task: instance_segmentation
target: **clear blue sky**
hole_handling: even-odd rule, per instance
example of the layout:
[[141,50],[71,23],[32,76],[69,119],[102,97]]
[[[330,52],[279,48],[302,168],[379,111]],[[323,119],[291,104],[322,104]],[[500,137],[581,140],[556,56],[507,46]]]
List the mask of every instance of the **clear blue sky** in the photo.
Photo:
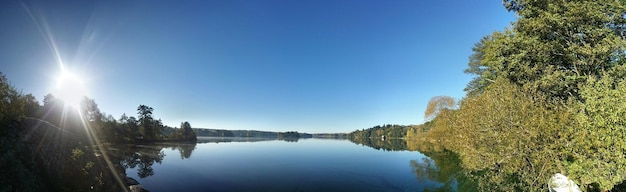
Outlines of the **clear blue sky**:
[[155,116],[168,125],[177,126],[183,121],[189,121],[193,127],[310,132],[348,132],[381,124],[421,124],[428,99],[442,94],[461,99],[464,95],[463,89],[472,76],[463,74],[473,45],[484,36],[508,26],[516,17],[504,9],[500,1],[340,0],[297,1],[292,0],[174,1],[54,1],[1,1],[0,6],[0,69],[16,88],[35,95],[39,101],[49,92],[61,69],[52,47],[56,47],[65,67],[85,80],[89,96],[94,99],[102,111],[117,118],[123,113],[136,116],[136,106],[143,104],[153,107]]

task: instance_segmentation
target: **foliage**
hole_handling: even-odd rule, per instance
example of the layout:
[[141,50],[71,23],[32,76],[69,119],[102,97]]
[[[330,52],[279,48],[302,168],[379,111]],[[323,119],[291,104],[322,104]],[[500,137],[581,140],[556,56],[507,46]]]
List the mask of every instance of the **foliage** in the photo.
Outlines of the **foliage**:
[[19,133],[23,131],[20,125],[20,119],[28,115],[32,115],[35,107],[32,103],[37,103],[31,95],[24,96],[17,91],[9,83],[8,79],[0,71],[0,171],[0,191],[36,191],[43,190],[43,179],[40,171],[37,170],[35,161],[30,152],[30,146],[26,143],[22,142]]
[[141,135],[139,131],[139,122],[135,117],[131,116],[126,116],[126,114],[122,114],[122,115],[118,121],[120,125],[118,130],[122,133],[120,138],[123,137],[123,140],[128,141],[126,142],[134,141],[141,137]]
[[493,52],[493,50],[497,44],[495,43],[506,36],[500,32],[496,32],[491,35],[484,37],[477,43],[476,43],[472,49],[473,53],[469,58],[468,68],[464,70],[465,73],[475,75],[475,76],[467,85],[464,91],[466,91],[468,96],[479,94],[483,92],[485,88],[495,80],[497,72],[495,70],[492,63],[489,63],[489,60],[485,59],[485,55]]
[[232,131],[226,130],[208,129],[203,129],[195,128],[194,131],[196,132],[197,136],[212,137],[234,137],[234,135]]
[[40,107],[39,103],[33,95],[29,93],[30,94],[27,94],[22,97],[24,102],[24,107],[25,113],[24,115],[28,117],[34,117],[38,115],[38,112]]
[[576,124],[572,128],[569,140],[568,145],[572,146],[570,155],[567,162],[568,173],[584,183],[597,183],[601,189],[609,189],[616,184],[624,180],[626,173],[626,139],[626,81],[623,79],[614,79],[609,76],[604,76],[599,79],[591,77],[588,82],[580,88],[582,101],[579,102],[576,108]]
[[519,16],[517,21],[508,29],[503,32],[496,32],[486,38],[475,47],[468,72],[479,75],[477,82],[471,82],[466,89],[471,92],[480,88],[486,80],[502,77],[526,89],[540,91],[552,98],[556,97],[563,99],[571,97],[578,97],[578,87],[590,76],[601,76],[605,72],[617,66],[622,65],[626,56],[625,50],[626,8],[621,2],[612,0],[592,1],[564,1],[504,0],[505,7]]
[[1,125],[5,125],[0,128],[0,136],[7,134],[7,126],[13,123],[20,118],[25,117],[27,105],[29,98],[22,95],[10,85],[8,79],[0,71],[0,121]]
[[454,98],[447,96],[437,96],[430,99],[426,108],[424,117],[425,121],[429,121],[436,117],[440,112],[454,108],[455,102]]
[[410,129],[407,129],[406,138],[416,138],[427,132],[431,130],[433,122],[434,121],[428,121],[424,123],[419,125],[413,125],[408,128]]
[[407,126],[391,124],[387,124],[385,125],[378,125],[368,129],[356,130],[348,134],[348,139],[368,139],[372,138],[379,139],[383,136],[387,138],[401,138],[405,137],[407,130],[412,126]]
[[475,174],[482,190],[529,191],[540,189],[544,186],[544,181],[553,173],[564,171],[560,160],[565,159],[566,153],[562,153],[566,146],[559,135],[562,130],[566,130],[572,117],[568,111],[560,105],[553,104],[545,101],[545,97],[526,93],[518,86],[502,79],[496,81],[481,94],[475,97],[470,97],[465,100],[459,110],[443,113],[434,122],[434,129],[427,133],[427,137],[434,138],[459,154],[465,168]]
[[[542,189],[551,174],[561,172],[588,188],[595,187],[606,190],[621,182],[626,177],[626,165],[624,136],[626,111],[626,87],[623,80],[626,76],[626,7],[623,1],[567,1],[503,0],[504,8],[517,14],[518,20],[503,31],[492,33],[475,44],[466,72],[476,76],[466,87],[467,97],[460,101],[458,109],[441,111],[431,120],[430,130],[424,133],[424,127],[408,130],[407,137],[411,140],[427,140],[441,143],[459,154],[465,168],[479,181],[481,190],[518,191],[530,191]],[[429,103],[426,115],[434,113]]]
[[170,135],[171,140],[175,140],[192,141],[196,141],[197,139],[196,134],[188,122],[182,122],[179,129],[175,132]]
[[149,141],[156,140],[160,137],[157,135],[161,132],[157,131],[158,127],[157,127],[158,122],[154,120],[152,116],[153,108],[145,105],[139,105],[137,109],[137,114],[138,112],[140,130],[142,130],[143,135],[144,136],[140,138],[143,140]]
[[[139,107],[140,120],[124,115],[118,121],[114,118],[101,112],[93,99],[84,97],[78,110],[70,108],[51,94],[45,95],[42,107],[32,94],[23,95],[12,87],[4,75],[0,72],[0,152],[0,191],[39,191],[44,189],[55,191],[83,191],[87,190],[100,191],[118,191],[122,190],[115,177],[119,177],[119,171],[115,165],[116,161],[107,161],[102,157],[103,143],[115,143],[145,141],[140,139],[147,133],[148,141],[155,141],[163,139],[159,131],[164,127],[160,120],[156,120],[151,116],[152,108],[147,106]],[[187,140],[195,140],[195,134],[187,122],[183,134]],[[181,157],[190,157],[192,149],[181,150]]]
[[[624,119],[626,115],[626,82],[622,79],[615,79],[610,76],[603,76],[600,80],[592,77],[580,88],[580,99],[567,102],[557,102],[537,93],[529,93],[522,88],[503,79],[497,80],[485,89],[483,93],[473,97],[466,98],[458,110],[442,113],[433,122],[433,129],[422,136],[443,144],[460,155],[463,165],[480,184],[481,190],[529,191],[539,190],[545,187],[545,181],[554,173],[564,173],[586,188],[598,187],[603,190],[611,189],[615,185],[620,183],[626,175],[626,168],[624,134],[626,130]],[[417,139],[413,135],[408,141]]]

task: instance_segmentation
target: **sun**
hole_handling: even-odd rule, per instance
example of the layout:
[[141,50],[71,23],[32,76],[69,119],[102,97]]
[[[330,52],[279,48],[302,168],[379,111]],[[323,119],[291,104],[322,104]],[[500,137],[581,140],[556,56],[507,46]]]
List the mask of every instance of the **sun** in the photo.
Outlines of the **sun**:
[[74,74],[66,71],[63,71],[59,76],[57,80],[55,88],[53,94],[56,98],[58,98],[64,102],[66,106],[69,106],[78,109],[83,98],[87,94],[84,83],[81,78]]

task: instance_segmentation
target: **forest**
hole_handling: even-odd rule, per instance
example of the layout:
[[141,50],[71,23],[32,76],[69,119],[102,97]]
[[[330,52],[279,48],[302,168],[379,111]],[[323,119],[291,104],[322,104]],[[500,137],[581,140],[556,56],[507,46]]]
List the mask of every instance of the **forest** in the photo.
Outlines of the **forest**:
[[474,76],[465,89],[467,95],[459,100],[446,96],[433,97],[428,104],[425,114],[428,130],[413,128],[407,131],[407,140],[421,140],[435,142],[458,154],[463,166],[478,183],[480,191],[547,191],[547,180],[555,173],[565,174],[585,190],[591,191],[622,190],[620,186],[626,176],[626,65],[626,9],[624,1],[551,1],[503,0],[504,7],[517,15],[517,20],[508,27],[486,36],[476,43],[465,72]]
[[364,139],[375,138],[380,139],[384,136],[387,138],[404,138],[407,132],[407,130],[416,126],[409,125],[409,126],[390,124],[386,124],[384,125],[377,125],[373,127],[365,129],[360,130],[356,130],[350,133],[348,136],[351,139]]

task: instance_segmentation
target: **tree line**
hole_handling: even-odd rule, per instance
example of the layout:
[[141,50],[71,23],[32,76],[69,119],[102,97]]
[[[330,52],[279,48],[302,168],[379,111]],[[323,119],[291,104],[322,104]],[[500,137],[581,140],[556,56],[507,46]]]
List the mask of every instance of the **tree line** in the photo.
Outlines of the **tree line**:
[[137,109],[138,117],[123,115],[119,120],[101,112],[94,100],[85,97],[77,108],[72,108],[50,94],[45,96],[41,106],[32,94],[24,94],[18,91],[10,84],[8,79],[0,71],[0,152],[0,191],[106,191],[122,191],[127,189],[126,183],[120,182],[119,177],[124,175],[124,169],[116,157],[109,156],[107,150],[107,144],[165,141],[195,141],[196,137],[191,126],[188,122],[182,122],[180,128],[174,128],[163,125],[160,119],[156,119],[152,114],[154,108],[144,105],[139,105]]
[[[64,127],[61,121],[67,121],[67,118],[79,118],[82,116],[96,135],[97,139],[100,139],[105,142],[116,143],[139,142],[170,141],[196,141],[195,133],[188,122],[182,122],[179,128],[174,128],[163,124],[161,119],[157,119],[153,115],[154,108],[146,105],[139,105],[137,108],[137,117],[129,116],[124,113],[117,119],[100,111],[95,101],[85,96],[80,104],[78,114],[64,105],[63,101],[54,97],[51,93],[44,97],[43,104],[39,110],[37,110],[39,115],[37,117],[52,123],[59,127]],[[38,108],[35,100],[34,108]],[[62,114],[70,114],[63,117]]]
[[312,134],[308,133],[300,133],[296,131],[278,132],[263,131],[253,130],[227,130],[217,129],[197,128],[193,129],[198,137],[245,137],[268,138],[276,138],[280,139],[286,136],[294,138],[296,137],[301,138],[315,138],[338,139],[347,139],[348,134],[344,133],[316,133]]
[[347,138],[354,143],[363,145],[371,147],[378,150],[393,151],[408,150],[407,146],[406,141],[402,139],[405,137],[408,130],[412,128],[418,127],[419,126],[411,125],[407,126],[403,125],[391,124],[385,124],[383,125],[377,125],[373,127],[365,129],[356,130],[348,134]]
[[380,139],[384,136],[387,138],[404,138],[409,128],[414,127],[413,125],[405,126],[406,125],[388,124],[383,125],[377,125],[373,127],[365,129],[356,130],[348,134],[348,138],[353,139]]

